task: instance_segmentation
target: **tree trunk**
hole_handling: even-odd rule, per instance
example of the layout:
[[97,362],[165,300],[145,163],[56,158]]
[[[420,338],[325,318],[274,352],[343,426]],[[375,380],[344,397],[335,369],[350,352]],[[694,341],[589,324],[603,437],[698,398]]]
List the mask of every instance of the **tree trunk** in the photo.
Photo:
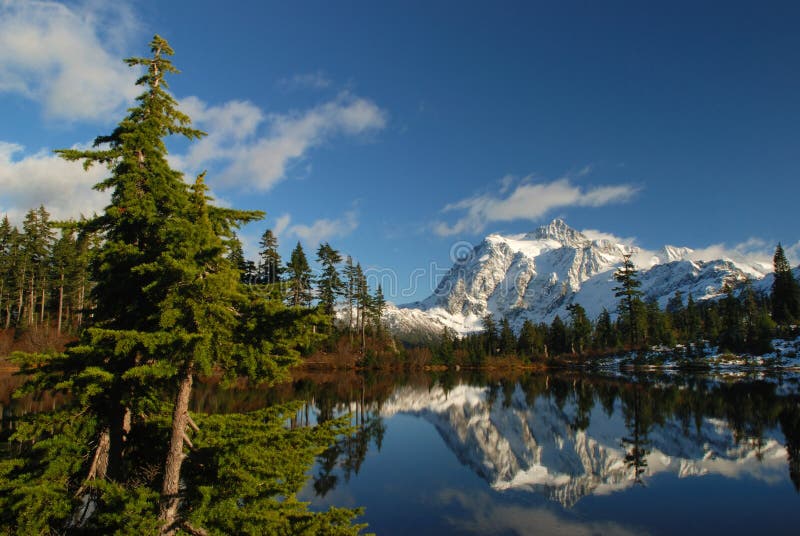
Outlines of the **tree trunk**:
[[19,326],[22,321],[22,316],[24,297],[24,292],[25,274],[23,270],[21,279],[16,282],[19,284],[19,291],[17,311],[17,316],[16,320],[15,325]]
[[35,276],[32,272],[31,277],[29,295],[29,301],[28,322],[29,326],[33,326],[35,317]]
[[83,316],[84,303],[85,287],[85,283],[82,283],[79,294],[78,307],[78,314],[77,325],[79,328],[82,324]]
[[61,280],[59,290],[58,320],[57,323],[57,332],[60,336],[62,328],[63,299],[64,285],[64,273],[62,270],[61,275]]
[[42,285],[40,316],[40,324],[44,324],[45,308],[45,288],[44,281]]
[[81,496],[85,490],[86,484],[95,479],[105,479],[108,471],[110,440],[110,431],[107,426],[101,433],[98,439],[98,444],[96,448],[92,463],[90,467],[85,481],[76,494],[77,498]]
[[164,523],[161,530],[162,535],[172,535],[179,528],[178,511],[180,503],[179,491],[181,466],[185,456],[183,452],[184,442],[187,441],[186,428],[189,421],[188,406],[191,393],[193,378],[190,366],[181,380],[175,401],[170,442],[165,465],[164,477],[161,496],[160,518]]
[[110,478],[117,480],[124,478],[122,472],[124,443],[130,430],[130,408],[122,406],[122,394],[119,386],[115,386],[111,399],[110,407],[113,408],[110,417],[110,432],[109,459],[107,473]]

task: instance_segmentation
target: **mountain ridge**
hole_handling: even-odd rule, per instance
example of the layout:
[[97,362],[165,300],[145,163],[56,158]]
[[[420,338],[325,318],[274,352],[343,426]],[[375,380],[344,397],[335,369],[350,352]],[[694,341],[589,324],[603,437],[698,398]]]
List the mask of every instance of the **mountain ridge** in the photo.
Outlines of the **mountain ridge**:
[[685,300],[690,294],[697,302],[721,296],[725,284],[739,285],[750,279],[758,291],[769,291],[769,269],[762,264],[738,261],[728,258],[701,260],[694,250],[687,247],[666,245],[654,252],[604,237],[594,238],[572,228],[563,219],[555,219],[529,233],[513,235],[491,234],[467,251],[462,247],[432,294],[421,301],[387,308],[386,321],[390,330],[400,337],[414,333],[432,336],[447,327],[463,334],[480,330],[482,318],[487,314],[508,318],[515,330],[519,330],[525,320],[550,323],[557,316],[564,318],[568,315],[567,306],[577,302],[586,309],[588,317],[594,320],[604,308],[614,315],[617,302],[613,290],[616,283],[612,277],[628,254],[637,267],[645,299],[656,299],[661,307],[677,292],[681,292]]

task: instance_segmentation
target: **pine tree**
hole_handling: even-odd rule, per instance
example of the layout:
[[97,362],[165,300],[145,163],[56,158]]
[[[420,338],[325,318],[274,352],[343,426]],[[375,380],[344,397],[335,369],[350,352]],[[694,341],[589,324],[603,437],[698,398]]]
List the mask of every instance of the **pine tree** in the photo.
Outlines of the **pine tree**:
[[514,354],[517,344],[517,340],[511,327],[508,319],[504,317],[500,323],[499,343],[500,353],[508,356]]
[[335,312],[336,301],[339,295],[341,295],[344,285],[338,271],[337,266],[342,260],[341,255],[326,242],[319,246],[317,253],[317,261],[321,267],[321,273],[317,280],[317,284],[319,293],[319,301],[324,313],[333,319]]
[[635,346],[638,340],[640,316],[638,313],[641,303],[641,299],[642,293],[639,288],[641,284],[637,277],[638,272],[635,268],[631,258],[631,254],[626,254],[623,258],[623,265],[614,273],[614,279],[620,284],[613,289],[615,293],[615,297],[620,298],[619,309],[620,314],[628,328],[629,340],[631,346]]
[[566,353],[569,349],[569,339],[566,326],[561,318],[557,315],[554,319],[549,328],[547,338],[547,345],[550,355],[554,357]]
[[4,327],[9,328],[11,321],[11,303],[13,299],[15,260],[13,254],[16,248],[17,237],[18,233],[15,227],[11,226],[8,216],[5,216],[0,224],[0,314],[5,313]]
[[290,261],[287,263],[286,270],[288,278],[288,300],[289,304],[295,307],[309,307],[312,299],[311,290],[311,277],[312,273],[308,262],[301,244],[299,241],[291,254]]
[[583,354],[588,347],[591,341],[592,329],[591,323],[587,317],[585,309],[579,303],[574,303],[567,306],[570,316],[570,345],[573,353]]
[[[26,390],[63,389],[72,395],[66,405],[17,437],[23,445],[40,445],[11,479],[18,494],[16,518],[34,520],[38,528],[27,532],[55,532],[77,522],[94,533],[114,532],[113,523],[122,523],[128,532],[171,533],[181,528],[198,533],[185,524],[193,496],[181,486],[182,468],[194,423],[187,410],[195,375],[221,372],[228,380],[245,373],[254,382],[275,380],[298,358],[297,345],[309,342],[311,315],[283,310],[283,306],[242,292],[236,267],[227,258],[236,225],[258,218],[261,213],[222,209],[210,205],[202,174],[191,187],[168,165],[163,138],[174,133],[190,139],[201,137],[167,91],[164,74],[177,72],[167,58],[173,53],[166,41],[156,35],[151,42],[152,57],[126,59],[130,66],[142,66],[147,70],[137,83],[146,88],[112,134],[96,138],[95,149],[58,151],[65,159],[108,166],[111,175],[96,187],[111,191],[111,203],[104,212],[84,225],[102,238],[92,268],[93,324],[82,333],[80,341],[61,355],[31,362],[24,370],[33,376]],[[142,484],[142,476],[155,457],[161,456],[162,485]],[[48,478],[52,500],[46,503],[33,499],[42,489],[28,484],[38,476]],[[162,448],[158,427],[165,402],[172,410],[167,421],[168,448]]]
[[[54,238],[53,228],[49,220],[49,213],[41,206],[37,209],[32,209],[28,211],[23,222],[23,232],[20,243],[22,259],[19,283],[20,305],[19,313],[21,314],[24,301],[26,309],[25,321],[28,327],[43,322],[46,302],[47,284],[47,277],[50,271],[49,263],[50,253]],[[26,294],[26,298],[22,298],[22,294]]]
[[771,296],[772,306],[772,316],[774,321],[779,324],[787,324],[800,318],[800,286],[794,278],[790,267],[780,242],[776,248],[773,259],[774,271],[774,277]]
[[356,291],[357,279],[352,257],[348,255],[345,261],[345,266],[343,270],[344,281],[345,301],[347,308],[348,330],[350,334],[351,344],[352,347],[352,338],[354,327],[354,308],[356,300]]
[[363,356],[366,352],[366,334],[367,316],[371,308],[371,297],[366,277],[360,264],[358,262],[355,268],[355,292],[357,323],[357,329],[360,335],[360,351]]
[[488,313],[482,318],[483,331],[482,335],[483,339],[483,346],[487,355],[494,355],[498,345],[498,333],[497,324],[492,314]]
[[283,271],[282,260],[278,250],[278,242],[272,231],[268,228],[263,234],[259,242],[260,248],[259,254],[260,260],[259,282],[268,285],[272,285],[280,282]]
[[615,349],[618,345],[618,334],[613,325],[610,314],[604,307],[596,322],[593,339],[594,339],[594,347],[599,350],[610,350]]
[[383,292],[381,283],[379,283],[375,292],[375,294],[371,301],[373,321],[379,336],[381,336],[383,332],[383,318],[386,306],[386,301]]
[[70,278],[75,270],[75,266],[78,261],[78,250],[74,222],[68,222],[62,229],[62,235],[53,248],[52,254],[53,258],[52,263],[53,272],[52,277],[56,282],[57,286],[57,332],[61,334],[64,314],[65,299],[69,299],[69,286],[72,282]]
[[541,356],[544,352],[546,329],[543,334],[541,329],[527,319],[523,322],[518,341],[518,351],[520,355],[530,358]]

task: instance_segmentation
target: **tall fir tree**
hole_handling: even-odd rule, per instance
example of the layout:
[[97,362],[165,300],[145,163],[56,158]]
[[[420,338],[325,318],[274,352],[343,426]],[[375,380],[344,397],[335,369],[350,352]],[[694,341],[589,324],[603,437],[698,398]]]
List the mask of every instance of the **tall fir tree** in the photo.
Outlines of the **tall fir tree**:
[[381,284],[379,282],[374,295],[371,301],[371,306],[373,321],[375,325],[378,335],[382,337],[383,331],[383,319],[386,307],[386,301]]
[[776,248],[773,259],[774,273],[774,278],[771,291],[772,313],[773,320],[779,324],[787,324],[800,318],[800,286],[793,276],[791,269],[780,242]]
[[321,273],[317,279],[318,295],[319,303],[324,313],[333,319],[335,312],[336,302],[343,290],[344,284],[341,278],[337,267],[342,261],[341,254],[326,242],[319,245],[317,252],[317,261],[321,267]]
[[312,298],[312,273],[307,258],[299,240],[292,253],[290,259],[286,266],[288,297],[288,303],[294,307],[306,307],[310,306]]
[[345,304],[347,308],[347,318],[348,328],[351,338],[351,347],[352,345],[352,336],[354,328],[354,308],[356,301],[356,295],[357,277],[352,257],[348,255],[345,260],[345,265],[343,271],[344,282]]
[[630,346],[635,346],[639,339],[639,331],[641,300],[642,293],[639,289],[641,284],[637,277],[638,273],[631,259],[631,254],[627,254],[623,256],[623,264],[614,274],[614,278],[619,285],[613,288],[615,297],[619,298],[619,313],[627,327]]
[[516,349],[517,344],[517,340],[511,327],[509,320],[504,316],[500,321],[499,344],[500,354],[508,356],[513,355]]
[[574,303],[567,306],[570,317],[570,325],[569,329],[571,352],[581,354],[589,347],[591,342],[592,330],[592,326],[582,305]]
[[259,277],[259,282],[263,284],[272,285],[280,282],[283,271],[283,262],[278,251],[278,241],[271,229],[267,229],[262,235],[259,244],[260,248],[259,253],[260,264]]
[[[190,187],[168,163],[163,138],[176,133],[192,140],[201,136],[167,91],[164,74],[177,72],[167,57],[173,54],[167,42],[156,35],[151,42],[152,57],[125,60],[131,66],[143,66],[147,72],[137,81],[145,90],[112,134],[96,138],[95,149],[58,151],[67,160],[108,166],[111,175],[96,187],[111,191],[111,204],[84,227],[102,238],[92,265],[92,300],[94,304],[92,324],[63,355],[29,357],[23,370],[32,375],[24,390],[63,389],[72,395],[58,411],[40,417],[14,437],[28,457],[1,466],[0,488],[14,491],[12,513],[22,533],[58,533],[69,526],[93,533],[205,532],[187,525],[199,493],[186,488],[182,467],[185,459],[194,462],[190,429],[198,430],[187,409],[195,376],[222,373],[228,381],[243,374],[256,383],[285,375],[286,367],[297,361],[299,343],[310,340],[308,313],[289,311],[243,292],[236,267],[226,258],[236,225],[261,217],[259,212],[224,209],[210,205],[202,174]],[[210,452],[216,452],[213,438],[202,438]],[[331,523],[339,526],[351,516],[338,516]],[[251,525],[259,512],[248,512]],[[45,488],[49,499],[38,500]],[[193,472],[205,466],[193,464]],[[172,416],[164,418],[164,407]]]

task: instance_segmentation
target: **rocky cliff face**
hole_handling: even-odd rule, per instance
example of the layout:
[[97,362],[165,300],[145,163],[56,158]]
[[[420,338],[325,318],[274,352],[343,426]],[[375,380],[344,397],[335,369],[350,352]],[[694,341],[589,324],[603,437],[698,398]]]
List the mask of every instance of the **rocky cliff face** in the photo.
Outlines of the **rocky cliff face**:
[[632,254],[638,268],[645,298],[656,298],[662,306],[677,291],[698,301],[718,296],[725,283],[739,283],[747,279],[762,280],[769,271],[766,267],[735,262],[729,259],[706,261],[693,260],[693,250],[683,247],[665,246],[656,252],[650,253],[605,239],[592,239],[570,227],[561,220],[555,220],[531,233],[513,236],[489,235],[469,252],[456,259],[431,296],[419,302],[387,309],[387,323],[399,335],[419,331],[440,333],[445,325],[463,334],[479,329],[481,318],[488,313],[508,318],[517,330],[527,318],[534,322],[550,322],[558,315],[565,319],[569,304],[580,303],[591,318],[596,318],[604,308],[613,313],[616,309],[613,274],[622,263],[624,254]]

